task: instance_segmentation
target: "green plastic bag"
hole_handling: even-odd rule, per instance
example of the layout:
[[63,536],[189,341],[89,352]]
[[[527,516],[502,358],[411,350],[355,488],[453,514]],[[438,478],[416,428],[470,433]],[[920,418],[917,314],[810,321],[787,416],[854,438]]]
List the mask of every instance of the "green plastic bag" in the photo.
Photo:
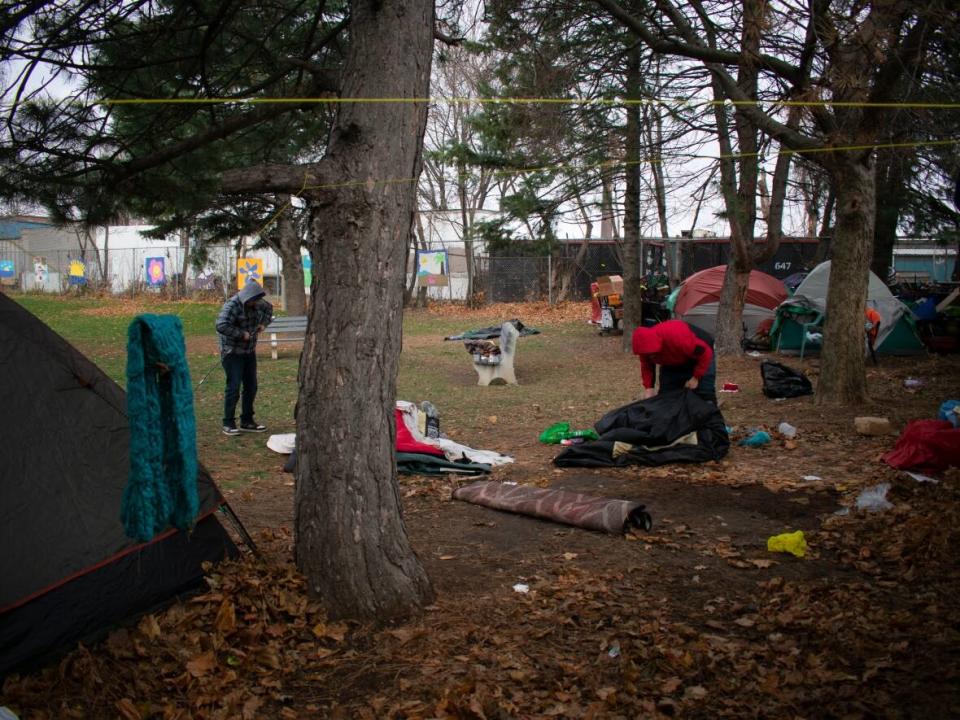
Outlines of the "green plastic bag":
[[587,440],[599,440],[599,436],[595,430],[591,429],[585,430],[576,430],[570,431],[561,439],[580,438]]
[[563,422],[553,424],[543,431],[539,437],[539,441],[546,444],[559,444],[562,440],[579,437],[588,440],[598,440],[599,436],[594,429],[580,430],[571,430],[569,423]]
[[570,427],[569,423],[564,422],[560,422],[552,425],[543,431],[539,437],[539,441],[546,444],[558,444],[565,437],[564,433],[570,432]]

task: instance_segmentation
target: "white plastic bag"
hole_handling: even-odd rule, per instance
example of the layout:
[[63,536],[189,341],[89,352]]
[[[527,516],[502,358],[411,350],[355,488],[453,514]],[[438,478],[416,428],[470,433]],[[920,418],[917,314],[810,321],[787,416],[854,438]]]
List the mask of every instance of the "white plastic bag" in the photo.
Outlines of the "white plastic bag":
[[883,483],[864,489],[857,498],[856,503],[856,509],[869,512],[884,511],[892,508],[894,506],[886,499],[886,495],[890,487],[890,483]]

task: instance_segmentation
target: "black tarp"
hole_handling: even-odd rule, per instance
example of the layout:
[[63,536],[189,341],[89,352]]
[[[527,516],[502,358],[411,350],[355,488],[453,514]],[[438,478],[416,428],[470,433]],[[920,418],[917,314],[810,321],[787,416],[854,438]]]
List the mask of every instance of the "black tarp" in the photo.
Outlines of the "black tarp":
[[557,466],[616,467],[636,464],[654,466],[678,462],[705,462],[722,459],[728,451],[730,443],[723,417],[716,405],[704,400],[688,389],[658,394],[650,399],[632,403],[607,413],[594,426],[600,436],[599,440],[569,447],[553,460]]
[[[496,339],[500,338],[502,330],[502,325],[498,325],[464,331],[464,332],[457,335],[444,337],[444,340],[473,340]],[[522,322],[517,319],[508,321],[516,328],[519,333],[520,337],[538,334],[540,334],[539,330],[525,326]]]
[[128,426],[124,391],[88,359],[21,306],[0,293],[0,408],[0,437],[3,459],[0,463],[0,525],[4,529],[0,559],[0,676],[29,660],[150,607],[202,581],[201,562],[236,555],[236,548],[212,513],[224,501],[209,474],[201,466],[198,481],[204,532],[162,534],[145,546],[125,536],[120,519],[120,504],[128,473]]
[[764,360],[760,365],[762,380],[762,391],[765,396],[771,398],[790,398],[813,394],[812,382],[801,372],[790,367],[774,361]]

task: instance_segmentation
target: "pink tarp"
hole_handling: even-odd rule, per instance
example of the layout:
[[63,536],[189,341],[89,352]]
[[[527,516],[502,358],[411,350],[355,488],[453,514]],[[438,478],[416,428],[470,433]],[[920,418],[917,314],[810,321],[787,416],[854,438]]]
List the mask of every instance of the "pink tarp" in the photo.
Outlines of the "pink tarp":
[[478,481],[454,491],[453,498],[499,510],[522,514],[592,530],[597,530],[615,534],[622,534],[633,528],[650,529],[651,520],[643,504],[631,501],[593,496],[582,493],[558,489],[545,489],[524,485],[508,485],[495,481]]

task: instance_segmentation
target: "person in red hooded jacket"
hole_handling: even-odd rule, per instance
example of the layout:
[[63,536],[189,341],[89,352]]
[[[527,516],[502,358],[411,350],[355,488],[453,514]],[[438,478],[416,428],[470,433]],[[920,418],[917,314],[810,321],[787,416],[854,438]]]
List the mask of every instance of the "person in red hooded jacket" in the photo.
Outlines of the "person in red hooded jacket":
[[712,335],[681,320],[669,320],[650,327],[638,327],[632,335],[632,352],[639,356],[644,399],[652,397],[658,392],[655,388],[656,366],[660,366],[659,379],[660,391],[666,391],[687,388],[693,390],[707,401],[716,403],[716,368]]

